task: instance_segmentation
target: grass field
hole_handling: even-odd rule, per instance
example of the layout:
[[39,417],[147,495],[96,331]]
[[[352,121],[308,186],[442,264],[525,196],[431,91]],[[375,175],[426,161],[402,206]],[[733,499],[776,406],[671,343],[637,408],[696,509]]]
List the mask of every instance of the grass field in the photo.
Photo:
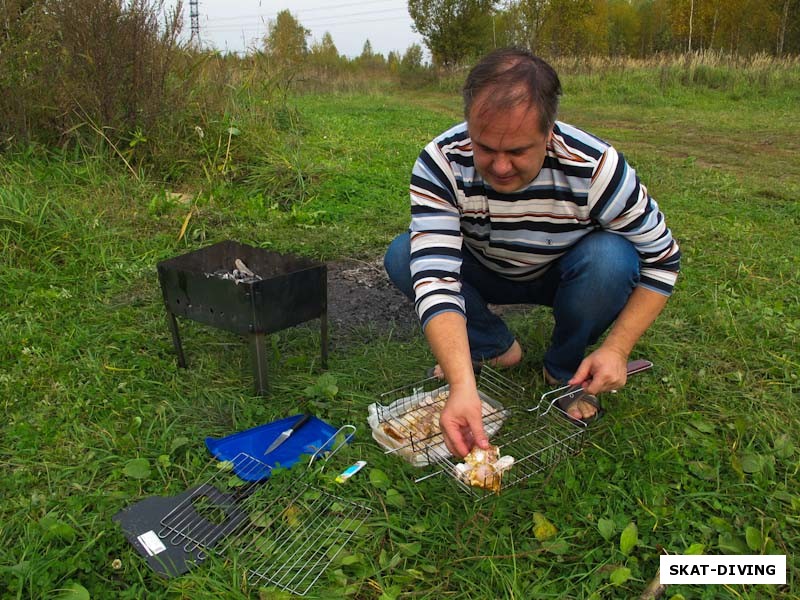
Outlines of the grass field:
[[[661,88],[632,73],[612,77],[566,76],[561,118],[613,142],[627,157],[660,205],[684,252],[683,270],[673,300],[634,351],[656,365],[605,402],[609,410],[580,453],[522,487],[476,504],[445,477],[414,483],[418,470],[380,451],[366,427],[366,407],[383,392],[419,379],[432,358],[421,335],[409,339],[367,331],[333,351],[327,374],[318,369],[318,329],[313,323],[273,335],[270,365],[273,387],[268,398],[253,398],[247,346],[234,336],[182,322],[191,368],[177,371],[155,271],[157,261],[227,238],[325,260],[347,258],[374,259],[408,222],[407,175],[422,145],[461,117],[458,95],[430,92],[300,96],[290,101],[293,117],[284,148],[288,177],[294,181],[278,198],[234,184],[178,190],[134,180],[105,160],[31,152],[0,158],[0,396],[6,417],[0,430],[0,596],[4,598],[282,598],[274,588],[249,589],[234,561],[214,560],[177,579],[164,580],[151,573],[110,517],[145,496],[177,494],[207,477],[210,459],[203,442],[207,435],[223,436],[309,408],[329,423],[357,425],[357,438],[339,457],[343,466],[359,458],[370,463],[341,492],[374,508],[361,537],[348,546],[308,595],[315,598],[637,598],[657,572],[660,553],[787,554],[787,586],[671,586],[664,598],[797,598],[800,581],[800,394],[800,293],[797,234],[800,223],[800,146],[797,113],[800,90],[780,87],[749,94],[706,86]],[[538,373],[551,322],[545,311],[513,315],[512,326],[527,351],[523,365],[509,376],[529,389],[531,403],[545,389]],[[168,193],[189,193],[188,203]]]

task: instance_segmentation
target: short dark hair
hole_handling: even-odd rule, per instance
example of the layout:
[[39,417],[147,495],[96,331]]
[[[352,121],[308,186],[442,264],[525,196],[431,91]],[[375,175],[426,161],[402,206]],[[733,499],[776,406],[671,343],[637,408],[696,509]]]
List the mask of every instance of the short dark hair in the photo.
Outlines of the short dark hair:
[[488,99],[488,109],[507,109],[525,102],[535,107],[539,113],[542,133],[548,133],[555,123],[562,89],[557,73],[548,63],[526,50],[514,48],[504,48],[493,51],[480,60],[470,71],[463,86],[464,114],[467,120],[475,99],[480,93],[490,88],[496,91]]

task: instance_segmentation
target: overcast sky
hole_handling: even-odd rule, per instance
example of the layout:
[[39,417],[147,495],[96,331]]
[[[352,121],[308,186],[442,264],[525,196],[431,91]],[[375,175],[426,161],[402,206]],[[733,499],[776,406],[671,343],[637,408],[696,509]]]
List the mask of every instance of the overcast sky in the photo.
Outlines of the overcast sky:
[[[374,51],[385,56],[392,50],[402,53],[413,43],[419,43],[424,48],[420,37],[412,29],[412,21],[408,13],[407,0],[199,0],[198,5],[200,37],[203,42],[218,49],[239,52],[260,45],[259,40],[267,33],[267,25],[281,10],[288,9],[311,33],[309,44],[321,39],[326,31],[330,32],[339,53],[352,58],[361,54],[365,42],[368,38]],[[189,0],[183,0],[184,14],[184,32],[188,39],[191,26]]]

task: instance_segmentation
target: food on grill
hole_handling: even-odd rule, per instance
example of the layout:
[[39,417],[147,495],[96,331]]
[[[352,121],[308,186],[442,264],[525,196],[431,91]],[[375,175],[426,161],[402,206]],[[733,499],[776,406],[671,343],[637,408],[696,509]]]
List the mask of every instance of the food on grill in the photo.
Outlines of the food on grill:
[[382,431],[396,442],[409,442],[413,440],[422,440],[440,434],[439,418],[442,406],[449,396],[449,392],[445,390],[435,395],[429,394],[422,398],[415,408],[399,417],[389,419],[380,425]]
[[455,465],[455,476],[470,485],[496,492],[499,492],[503,472],[511,468],[515,459],[508,455],[501,457],[497,446],[490,446],[487,450],[475,447],[464,457],[463,462]]
[[[396,398],[386,406],[376,403],[369,405],[367,420],[372,430],[372,436],[384,449],[404,458],[416,466],[424,466],[444,460],[451,455],[445,443],[440,424],[441,413],[449,398],[449,389],[446,385],[426,380],[391,392]],[[479,389],[485,430],[490,439],[503,424],[506,414],[502,406]],[[447,468],[448,473],[453,467],[452,462]],[[431,383],[439,386],[434,389],[430,388]]]
[[[439,422],[441,411],[450,395],[448,389],[424,396],[411,410],[396,417],[391,417],[380,424],[380,429],[394,441],[406,443],[428,439],[442,433]],[[494,413],[497,409],[483,402],[482,407],[483,416]]]

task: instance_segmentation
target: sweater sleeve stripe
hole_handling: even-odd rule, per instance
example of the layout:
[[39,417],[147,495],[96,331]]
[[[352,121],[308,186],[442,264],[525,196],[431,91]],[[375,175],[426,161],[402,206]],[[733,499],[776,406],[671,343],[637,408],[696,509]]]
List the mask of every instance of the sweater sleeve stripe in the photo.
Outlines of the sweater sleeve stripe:
[[676,280],[680,262],[680,252],[655,201],[641,182],[634,171],[614,149],[609,147],[595,175],[593,188],[590,192],[591,213],[603,227],[628,239],[634,244],[641,260],[640,285],[661,293],[669,295]]
[[411,272],[415,295],[415,308],[424,328],[432,317],[443,312],[457,312],[465,316],[464,301],[461,292],[460,274],[462,258],[461,216],[457,205],[458,185],[451,166],[439,145],[433,142],[423,150],[412,172],[410,192],[411,202]]

